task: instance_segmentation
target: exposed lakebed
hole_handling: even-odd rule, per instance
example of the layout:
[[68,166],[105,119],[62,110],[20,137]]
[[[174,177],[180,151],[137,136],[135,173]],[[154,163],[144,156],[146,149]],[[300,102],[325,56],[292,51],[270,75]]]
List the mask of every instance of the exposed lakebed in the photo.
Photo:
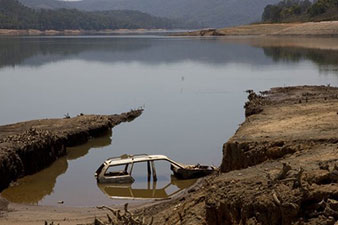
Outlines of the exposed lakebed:
[[[304,84],[338,85],[338,57],[336,51],[288,47],[253,46],[251,42],[212,38],[206,39],[173,38],[150,36],[115,36],[113,37],[40,37],[0,39],[0,99],[1,109],[0,124],[4,124],[33,119],[43,118],[60,117],[67,113],[72,116],[82,113],[110,114],[126,111],[139,106],[145,106],[145,111],[141,117],[131,123],[123,124],[113,129],[113,133],[90,141],[86,144],[73,148],[69,148],[67,156],[58,160],[50,167],[34,175],[23,178],[1,194],[10,201],[22,203],[55,205],[62,199],[66,205],[79,206],[119,203],[108,198],[106,193],[98,187],[93,175],[98,166],[108,157],[130,153],[164,154],[177,161],[185,163],[198,163],[220,165],[222,144],[232,135],[244,118],[243,104],[247,95],[244,91],[248,89],[263,90],[276,86]],[[161,189],[170,184],[167,194],[173,193],[194,183],[181,184],[170,177],[169,164],[158,165],[159,181],[154,189]],[[153,185],[146,182],[146,169],[140,166],[135,175],[137,182],[129,189],[154,190]]]

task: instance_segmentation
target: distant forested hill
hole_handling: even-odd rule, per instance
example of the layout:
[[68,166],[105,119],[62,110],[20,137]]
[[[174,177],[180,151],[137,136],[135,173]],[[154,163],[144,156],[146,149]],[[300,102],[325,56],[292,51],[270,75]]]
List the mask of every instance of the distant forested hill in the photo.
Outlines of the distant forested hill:
[[280,0],[87,0],[68,2],[53,0],[19,0],[26,5],[37,8],[76,8],[82,10],[92,11],[97,10],[136,10],[151,14],[151,15],[165,17],[173,19],[180,19],[187,22],[192,22],[195,24],[199,24],[200,27],[221,27],[237,25],[260,21],[263,10],[266,5],[276,3]]
[[25,6],[16,0],[0,0],[0,29],[28,29],[51,30],[49,29],[57,30],[76,29],[91,30],[114,29],[119,29],[123,28],[128,29],[147,28],[145,29],[158,28],[175,28],[180,26],[179,22],[164,18],[155,17],[148,14],[136,11],[126,10],[102,11],[85,12],[74,9],[59,9],[55,10],[47,9],[32,9]]
[[278,4],[266,6],[262,15],[262,20],[265,22],[294,22],[319,21],[323,21],[338,20],[338,0],[319,0],[312,2],[309,0],[282,0]]

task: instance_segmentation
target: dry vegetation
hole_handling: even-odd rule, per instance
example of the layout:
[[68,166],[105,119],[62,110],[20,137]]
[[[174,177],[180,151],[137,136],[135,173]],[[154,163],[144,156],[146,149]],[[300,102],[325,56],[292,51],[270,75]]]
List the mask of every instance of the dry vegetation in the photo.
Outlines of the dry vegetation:
[[178,34],[178,35],[189,36],[258,36],[320,36],[338,36],[338,21],[326,21],[324,22],[317,22],[295,23],[286,23],[264,24],[259,24],[245,25],[234,27],[215,29],[204,30],[185,33]]

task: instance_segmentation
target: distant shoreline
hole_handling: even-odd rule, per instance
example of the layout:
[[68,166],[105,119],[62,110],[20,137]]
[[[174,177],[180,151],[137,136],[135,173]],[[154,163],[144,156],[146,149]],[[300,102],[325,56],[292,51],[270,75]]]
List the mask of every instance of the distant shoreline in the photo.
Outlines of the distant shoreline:
[[317,36],[338,37],[338,21],[324,21],[322,22],[315,22],[293,23],[285,23],[261,24],[243,25],[239,26],[216,29],[207,29],[189,32],[184,32],[175,34],[175,36]]
[[79,30],[81,29],[73,30],[64,30],[60,31],[56,30],[47,30],[27,29],[0,29],[0,36],[40,36],[44,35],[48,36],[59,35],[99,35],[120,34],[132,34],[153,33],[158,33],[171,32],[171,31],[164,29],[120,29],[114,30],[110,29],[95,31],[97,30]]

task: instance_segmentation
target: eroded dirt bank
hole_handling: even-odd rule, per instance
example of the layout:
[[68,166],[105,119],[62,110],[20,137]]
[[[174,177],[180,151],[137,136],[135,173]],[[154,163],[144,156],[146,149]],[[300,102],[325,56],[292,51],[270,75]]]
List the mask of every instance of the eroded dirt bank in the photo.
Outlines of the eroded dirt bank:
[[113,127],[123,122],[131,121],[141,114],[143,110],[133,110],[126,113],[111,115],[80,115],[72,118],[36,120],[1,126],[0,127],[0,191],[7,187],[10,183],[18,178],[34,173],[48,166],[58,158],[66,154],[66,147],[85,143],[89,138],[101,135]]
[[[272,89],[259,94],[249,91],[249,100],[245,105],[246,120],[231,138],[223,145],[223,159],[220,173],[211,176],[201,180],[198,184],[170,200],[154,202],[149,205],[134,208],[133,212],[146,215],[146,222],[153,216],[155,225],[172,224],[206,225],[255,224],[267,225],[310,224],[337,225],[338,213],[338,88],[323,86],[299,86]],[[99,211],[95,208],[78,210],[73,209],[72,214],[66,213],[63,209],[34,206],[25,206],[10,204],[9,209],[0,220],[0,224],[22,224],[27,221],[31,224],[42,224],[44,220],[53,220],[61,224],[85,224],[92,223],[95,215],[103,221],[108,221],[104,211]],[[32,215],[39,215],[39,219]]]
[[249,91],[249,100],[245,105],[246,120],[240,127],[235,134],[223,147],[223,160],[220,174],[206,178],[199,186],[189,190],[185,196],[147,209],[148,215],[155,215],[155,224],[263,224],[337,224],[338,214],[338,88],[323,86],[304,86],[298,87],[275,88],[260,94]]

